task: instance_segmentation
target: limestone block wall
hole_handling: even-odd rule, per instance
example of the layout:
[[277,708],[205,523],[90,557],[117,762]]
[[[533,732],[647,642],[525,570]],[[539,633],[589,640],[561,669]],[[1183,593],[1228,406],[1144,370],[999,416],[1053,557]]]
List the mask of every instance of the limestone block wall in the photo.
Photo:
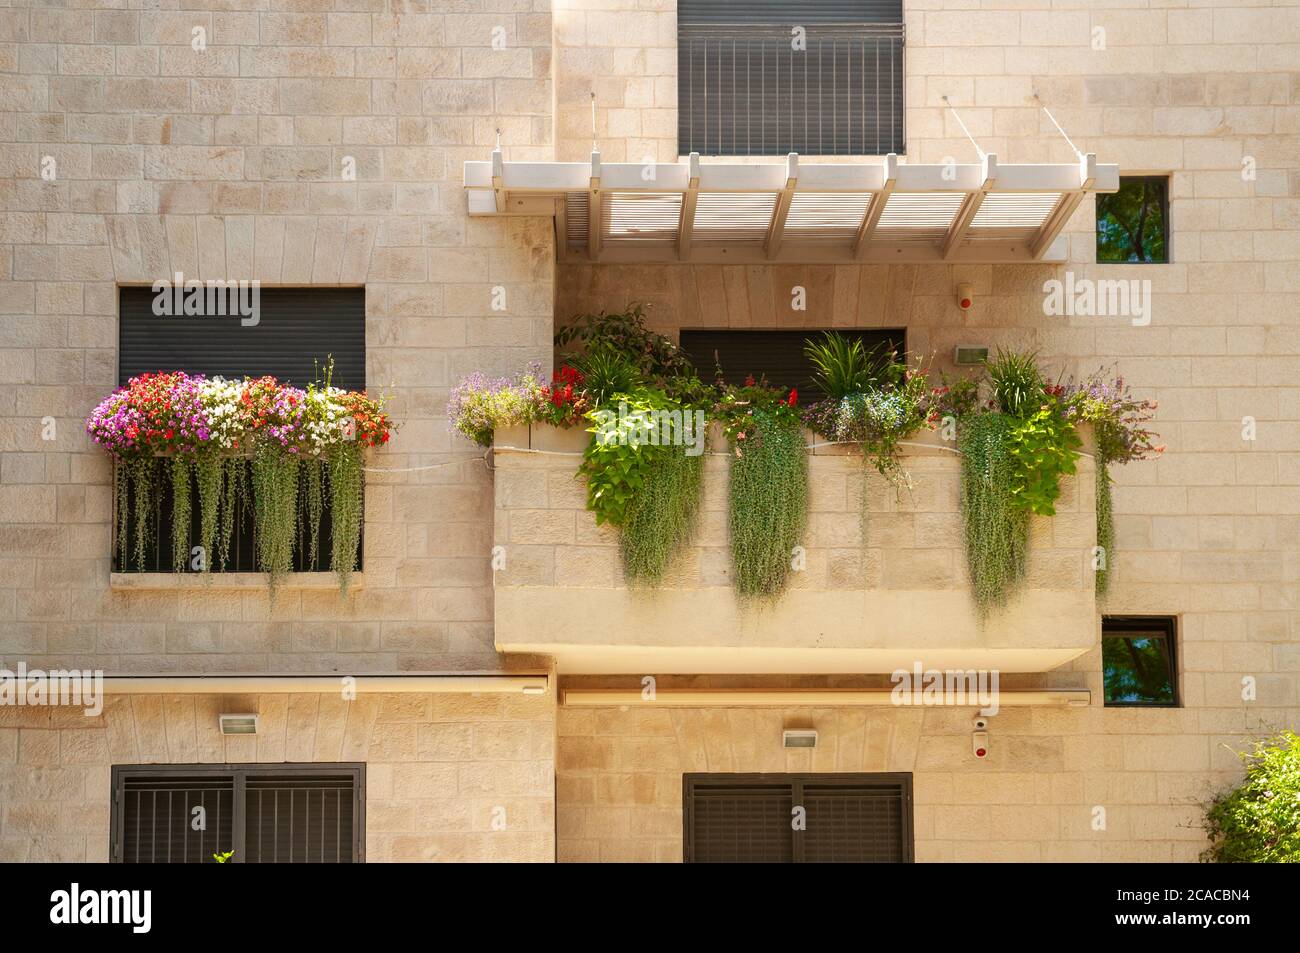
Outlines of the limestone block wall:
[[552,653],[564,672],[650,672],[888,672],[921,659],[927,666],[1000,668],[1009,671],[1044,671],[1092,649],[1096,641],[1091,562],[1095,539],[1095,476],[1091,456],[1080,456],[1076,476],[1064,478],[1056,517],[1032,517],[1029,567],[1023,588],[1003,611],[979,625],[970,595],[959,502],[961,458],[937,433],[923,431],[901,453],[913,487],[894,487],[843,446],[820,446],[810,433],[804,568],[791,574],[789,590],[773,603],[747,604],[734,593],[728,523],[731,458],[719,428],[713,427],[704,466],[695,544],[678,558],[658,587],[629,587],[622,575],[616,529],[597,526],[576,468],[589,434],[534,425],[530,436],[522,427],[499,435],[496,449],[494,537],[507,558],[495,581],[496,641],[502,651]]
[[[184,695],[109,695],[100,717],[86,717],[80,708],[0,708],[0,861],[106,862],[110,854],[110,769],[113,764],[178,763],[366,762],[366,861],[551,861],[554,856],[554,695],[469,694],[358,694],[353,702],[327,694]],[[217,730],[221,712],[260,714],[258,734],[226,737]]]
[[[1201,805],[1239,775],[1232,751],[1269,719],[1289,717],[1287,707],[1271,707],[1253,712],[1103,709],[1098,704],[1082,709],[1003,708],[991,721],[989,758],[978,762],[971,753],[971,708],[787,709],[558,709],[557,854],[562,862],[682,860],[682,774],[688,772],[912,772],[917,862],[1007,861],[1034,862],[1194,862],[1205,845]],[[816,728],[819,736],[815,750],[786,750],[780,742],[783,728]],[[1105,829],[1093,829],[1097,808],[1104,809]],[[1086,668],[1099,665],[1099,650],[1090,654]],[[1099,679],[1087,677],[1096,692]]]
[[[93,665],[115,671],[389,671],[494,668],[489,564],[491,481],[476,449],[448,434],[444,410],[450,386],[471,369],[505,374],[550,357],[553,255],[550,220],[470,220],[466,214],[460,164],[488,156],[498,136],[509,159],[552,157],[550,4],[483,1],[470,10],[423,2],[277,3],[118,3],[71,0],[60,4],[22,3],[0,10],[0,650],[3,663]],[[363,285],[366,290],[368,383],[389,396],[401,429],[372,465],[366,504],[364,579],[353,597],[288,584],[272,607],[264,588],[235,589],[199,582],[178,591],[137,591],[110,587],[110,481],[108,461],[82,433],[86,413],[116,385],[117,285],[169,277],[178,270],[187,277],[249,279],[283,285]],[[42,439],[49,418],[58,426],[54,440]]]

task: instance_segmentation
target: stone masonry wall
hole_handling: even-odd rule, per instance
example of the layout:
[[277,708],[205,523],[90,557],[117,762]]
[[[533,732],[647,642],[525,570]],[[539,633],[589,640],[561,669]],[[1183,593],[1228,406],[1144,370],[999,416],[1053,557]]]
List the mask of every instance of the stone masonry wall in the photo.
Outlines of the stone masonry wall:
[[[823,734],[812,763],[847,770],[913,770],[916,778],[917,859],[1193,859],[1200,848],[1199,803],[1238,774],[1231,746],[1300,720],[1300,548],[1300,303],[1300,6],[1293,2],[1115,3],[907,0],[907,160],[974,162],[975,152],[940,98],[947,94],[982,147],[1004,162],[1071,162],[1071,153],[1031,96],[1037,91],[1079,147],[1131,173],[1171,173],[1171,265],[1095,265],[1093,201],[1084,201],[1069,226],[1069,263],[1062,266],[745,267],[561,265],[555,318],[646,299],[657,327],[907,327],[909,347],[945,368],[957,343],[1028,348],[1066,377],[1113,365],[1141,395],[1160,400],[1155,426],[1169,450],[1159,459],[1114,469],[1117,549],[1108,612],[1178,615],[1181,709],[1129,710],[1004,712],[993,720],[990,761],[971,761],[967,714],[942,712],[560,712],[560,857],[567,859],[679,857],[681,770],[793,770],[779,746],[782,719],[807,715]],[[1046,317],[1043,283],[1071,271],[1078,278],[1150,280],[1153,309],[1147,327],[1114,317]],[[628,82],[608,114],[610,133],[661,124],[652,108],[638,128],[639,95]],[[1099,648],[1052,676],[1101,689]],[[957,281],[974,284],[974,307],[963,315],[953,302]],[[1108,807],[1109,831],[1094,834],[1087,825],[1093,806]],[[630,0],[606,0],[601,13],[643,11]],[[807,288],[807,312],[789,308],[794,285]],[[644,151],[629,131],[610,150]],[[657,41],[622,59],[661,57]],[[1256,680],[1258,700],[1242,700],[1246,677]]]
[[[0,11],[0,611],[0,662],[99,666],[114,671],[422,671],[494,667],[490,586],[491,481],[475,447],[448,434],[444,413],[450,385],[472,369],[504,374],[550,358],[553,255],[549,220],[467,218],[461,162],[488,157],[498,134],[509,159],[552,157],[550,3],[491,0],[464,5],[376,0],[192,2],[171,10],[145,0],[12,3]],[[84,416],[116,383],[116,286],[168,277],[175,271],[199,278],[259,279],[270,285],[365,285],[369,388],[389,393],[400,430],[370,466],[394,472],[368,476],[363,583],[347,601],[328,589],[285,588],[273,608],[264,587],[233,591],[199,582],[178,592],[110,589],[110,470],[83,432]],[[56,440],[41,439],[46,417],[56,420]],[[491,307],[495,288],[505,291],[505,310]]]
[[[297,694],[108,696],[102,715],[88,719],[80,709],[0,707],[0,858],[2,862],[36,861],[103,862],[109,858],[110,768],[113,764],[185,763],[366,762],[366,861],[551,861],[554,855],[554,696],[415,694],[360,694],[350,703],[335,695]],[[252,736],[223,736],[217,728],[221,712],[260,714],[259,732]]]

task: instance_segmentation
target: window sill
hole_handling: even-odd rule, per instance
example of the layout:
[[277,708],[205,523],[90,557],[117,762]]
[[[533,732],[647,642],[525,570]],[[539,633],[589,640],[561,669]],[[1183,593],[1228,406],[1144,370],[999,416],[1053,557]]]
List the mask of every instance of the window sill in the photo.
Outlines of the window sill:
[[[204,575],[196,573],[144,572],[114,573],[110,573],[110,589],[124,591],[190,591],[209,590],[242,591],[264,590],[269,587],[269,577],[267,573],[253,572],[212,573]],[[278,588],[288,590],[338,590],[338,578],[333,571],[319,572],[299,572],[285,574],[278,583]],[[364,588],[364,572],[354,572],[349,581],[349,590]]]

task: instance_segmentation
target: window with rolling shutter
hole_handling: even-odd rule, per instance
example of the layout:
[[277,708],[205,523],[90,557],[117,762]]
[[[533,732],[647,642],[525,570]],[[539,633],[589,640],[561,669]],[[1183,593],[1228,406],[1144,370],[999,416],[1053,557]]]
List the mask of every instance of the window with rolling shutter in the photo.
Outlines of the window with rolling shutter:
[[333,359],[332,384],[345,389],[363,390],[366,385],[365,288],[262,288],[257,324],[244,327],[238,315],[172,316],[154,314],[152,287],[119,288],[118,383],[124,386],[130,378],[146,372],[177,371],[236,379],[269,375],[301,388],[318,379],[320,370]]
[[[692,774],[684,776],[684,860],[695,863],[832,862],[912,862],[913,854],[911,774]],[[796,824],[796,808],[803,808],[803,825]]]
[[679,152],[707,155],[880,155],[904,152],[905,32],[901,0],[747,0],[678,0],[678,80]]
[[213,855],[233,851],[233,863],[358,863],[364,861],[364,764],[314,764],[310,765],[150,765],[113,767],[112,861],[123,863],[215,863]]
[[[257,324],[244,326],[239,315],[155,315],[153,305],[156,296],[151,287],[132,286],[119,288],[118,383],[124,386],[131,378],[147,372],[178,371],[237,380],[269,375],[300,388],[319,380],[332,361],[331,381],[334,386],[355,391],[366,389],[365,288],[261,288]],[[156,494],[143,561],[137,564],[133,554],[123,565],[119,546],[113,545],[113,572],[163,572],[172,570],[172,494]],[[209,559],[208,571],[256,572],[254,513],[251,506],[242,508],[232,527],[229,561],[224,567]],[[292,571],[305,572],[321,570],[320,555],[332,552],[332,521],[327,497],[321,514],[315,563],[306,545],[295,546]],[[191,513],[190,539],[201,538],[200,514],[196,506]],[[132,512],[125,527],[127,539],[134,539],[136,521]],[[190,499],[198,499],[197,473],[191,478]],[[364,545],[359,549],[357,570],[363,569]],[[251,472],[245,472],[245,485],[251,485]],[[184,571],[196,571],[186,559]]]
[[[808,405],[826,396],[812,381],[814,369],[803,348],[808,341],[820,339],[824,332],[820,329],[776,330],[713,330],[683,329],[680,333],[679,345],[691,360],[702,378],[711,379],[714,368],[721,367],[725,382],[740,386],[750,374],[757,379],[764,375],[773,386],[798,389],[799,404]],[[879,353],[905,354],[906,335],[904,329],[833,329],[846,338],[861,340],[868,351],[879,348]]]

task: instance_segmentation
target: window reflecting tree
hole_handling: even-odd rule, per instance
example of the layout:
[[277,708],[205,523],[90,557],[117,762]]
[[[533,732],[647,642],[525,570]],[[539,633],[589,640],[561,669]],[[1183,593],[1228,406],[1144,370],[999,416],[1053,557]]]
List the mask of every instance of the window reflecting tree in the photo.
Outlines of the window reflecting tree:
[[1162,263],[1168,262],[1167,245],[1168,177],[1144,176],[1140,177],[1121,177],[1119,191],[1097,195],[1096,257],[1099,263],[1112,262]]

